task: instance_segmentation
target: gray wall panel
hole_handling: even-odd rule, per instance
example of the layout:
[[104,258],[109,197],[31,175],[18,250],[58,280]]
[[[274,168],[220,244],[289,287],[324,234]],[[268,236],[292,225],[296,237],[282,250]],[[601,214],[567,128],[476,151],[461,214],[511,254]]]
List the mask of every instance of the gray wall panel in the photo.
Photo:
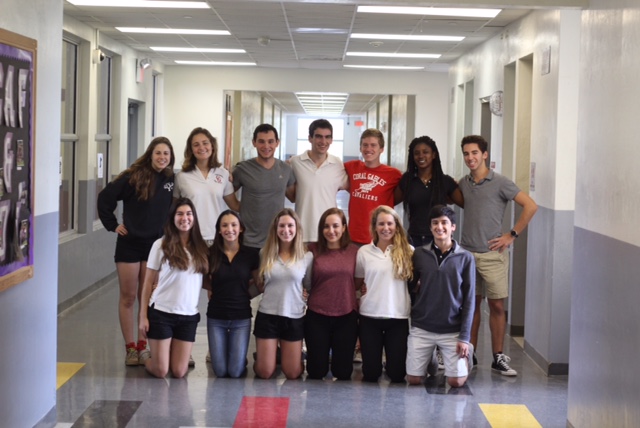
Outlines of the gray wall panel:
[[34,277],[0,293],[0,374],[0,427],[24,427],[33,426],[55,406],[56,387],[57,313],[56,309],[57,289],[55,280],[57,271],[58,212],[55,212],[34,217]]
[[640,427],[640,407],[637,402],[640,395],[640,372],[638,368],[638,351],[640,347],[640,311],[638,307],[640,300],[640,248],[581,228],[575,228],[574,271],[571,322],[572,330],[569,387],[568,420],[574,427]]
[[101,284],[105,278],[110,279],[115,270],[114,257],[116,234],[108,232],[103,228],[96,231],[81,235],[59,246],[59,269],[58,276],[59,290],[58,297],[60,309],[64,309],[78,297],[84,296],[84,292],[97,284]]
[[532,355],[538,364],[549,374],[563,374],[549,369],[553,365],[562,365],[565,369],[569,359],[570,303],[573,262],[573,233],[574,211],[556,211],[540,206],[529,228],[527,283],[525,319],[525,338],[527,345],[535,350],[536,356]]

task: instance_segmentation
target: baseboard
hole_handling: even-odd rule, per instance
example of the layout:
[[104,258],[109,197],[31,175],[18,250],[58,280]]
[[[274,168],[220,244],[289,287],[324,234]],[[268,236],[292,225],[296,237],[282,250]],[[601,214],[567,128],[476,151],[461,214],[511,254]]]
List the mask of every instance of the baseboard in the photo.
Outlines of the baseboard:
[[519,337],[524,336],[525,328],[524,326],[515,325],[507,324],[507,330],[509,335],[513,337],[514,336]]
[[569,363],[550,363],[541,355],[525,340],[525,344],[524,349],[525,353],[530,356],[535,363],[543,370],[547,376],[555,376],[568,375],[569,371]]
[[54,428],[57,424],[57,413],[56,406],[54,406],[39,422],[34,425],[34,428]]
[[86,288],[72,297],[58,304],[58,315],[65,311],[74,305],[85,299],[94,293],[98,291],[104,287],[108,284],[117,279],[117,273],[118,272],[114,271],[106,277],[100,280]]

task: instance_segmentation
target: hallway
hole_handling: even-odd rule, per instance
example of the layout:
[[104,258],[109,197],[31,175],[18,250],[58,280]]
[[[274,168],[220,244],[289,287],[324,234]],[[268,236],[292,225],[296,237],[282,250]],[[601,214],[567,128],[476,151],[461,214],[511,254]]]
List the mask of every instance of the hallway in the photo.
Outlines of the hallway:
[[[88,298],[69,309],[58,317],[58,362],[85,364],[57,390],[57,427],[210,427],[253,426],[324,427],[413,427],[428,426],[451,427],[490,427],[527,426],[566,427],[567,401],[567,377],[546,377],[513,339],[507,338],[504,352],[512,357],[511,366],[520,373],[514,378],[493,374],[490,369],[489,326],[484,322],[480,337],[479,365],[471,375],[467,386],[456,391],[446,387],[442,371],[424,387],[409,387],[405,385],[392,385],[384,379],[377,384],[360,383],[361,372],[357,364],[351,382],[297,380],[288,382],[281,373],[273,380],[256,380],[251,370],[244,379],[216,379],[205,359],[207,348],[206,322],[200,321],[193,353],[196,364],[185,379],[154,379],[140,367],[127,367],[123,364],[124,349],[117,319],[117,283],[112,282]],[[205,313],[206,304],[203,292],[200,306],[201,314]],[[252,337],[249,352],[249,361],[256,346]],[[277,400],[262,398],[243,401],[243,397],[273,397]],[[254,416],[258,422],[254,425],[249,424]],[[59,385],[62,371],[58,364]]]

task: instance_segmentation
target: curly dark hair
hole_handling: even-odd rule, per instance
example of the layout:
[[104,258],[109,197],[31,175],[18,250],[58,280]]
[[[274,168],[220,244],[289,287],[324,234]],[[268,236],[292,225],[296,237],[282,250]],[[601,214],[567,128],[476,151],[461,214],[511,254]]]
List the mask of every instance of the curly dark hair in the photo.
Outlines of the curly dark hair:
[[[416,147],[420,144],[426,144],[434,152],[435,156],[432,162],[431,193],[431,199],[428,206],[433,206],[439,204],[446,204],[447,197],[444,185],[444,175],[441,164],[439,152],[436,144],[434,140],[427,136],[422,136],[413,139],[408,148],[407,168],[405,174],[414,177],[418,177],[418,167],[415,162],[413,153]],[[402,191],[404,196],[403,201],[403,207],[408,212],[408,203],[411,186],[410,185],[411,180],[404,180]]]

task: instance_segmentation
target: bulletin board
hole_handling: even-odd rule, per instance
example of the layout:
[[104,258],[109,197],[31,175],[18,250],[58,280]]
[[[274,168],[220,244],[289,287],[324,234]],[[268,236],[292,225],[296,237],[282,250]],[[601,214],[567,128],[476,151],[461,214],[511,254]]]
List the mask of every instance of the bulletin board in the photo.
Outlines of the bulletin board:
[[34,232],[33,215],[34,187],[35,119],[35,95],[37,44],[35,40],[4,30],[0,28],[0,292],[33,277]]

